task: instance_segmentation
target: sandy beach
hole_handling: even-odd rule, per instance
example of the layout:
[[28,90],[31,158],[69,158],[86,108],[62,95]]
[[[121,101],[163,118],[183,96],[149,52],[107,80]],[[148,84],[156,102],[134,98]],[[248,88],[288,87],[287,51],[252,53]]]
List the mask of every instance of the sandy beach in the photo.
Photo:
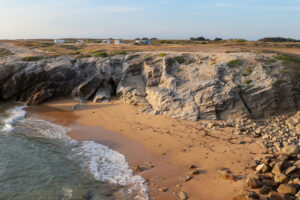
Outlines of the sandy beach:
[[[84,140],[95,141],[108,146],[113,149],[125,155],[128,162],[133,169],[139,166],[140,170],[135,172],[140,175],[148,182],[149,192],[151,199],[161,200],[168,199],[168,200],[179,199],[175,193],[182,191],[186,193],[189,199],[196,200],[225,200],[239,193],[244,187],[246,175],[253,172],[248,166],[253,158],[258,157],[263,153],[263,149],[251,138],[246,136],[237,136],[231,133],[229,128],[222,129],[214,131],[208,131],[196,123],[183,120],[174,119],[167,116],[158,116],[138,113],[139,107],[123,103],[119,100],[114,100],[108,103],[95,104],[93,103],[88,103],[78,110],[72,112],[71,107],[77,103],[72,100],[57,100],[38,106],[29,107],[29,111],[40,117],[71,128],[70,137],[79,140]],[[219,175],[222,168],[231,171],[233,176],[225,178]],[[190,180],[185,181],[192,170],[190,164],[196,167],[198,174],[192,175]]]

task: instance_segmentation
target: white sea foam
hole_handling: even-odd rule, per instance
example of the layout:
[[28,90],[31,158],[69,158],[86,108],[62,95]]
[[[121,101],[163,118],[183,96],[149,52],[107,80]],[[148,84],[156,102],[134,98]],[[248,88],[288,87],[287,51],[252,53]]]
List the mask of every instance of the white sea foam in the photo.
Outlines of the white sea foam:
[[22,120],[22,125],[24,125],[34,129],[33,132],[38,133],[42,136],[49,139],[58,139],[61,141],[63,141],[72,148],[73,154],[70,155],[71,159],[75,159],[80,161],[83,170],[88,170],[95,179],[103,182],[107,182],[113,184],[124,186],[128,189],[128,195],[135,194],[135,199],[144,200],[149,199],[147,186],[144,179],[140,176],[134,175],[127,162],[126,161],[125,156],[101,144],[91,141],[87,141],[79,142],[70,138],[66,134],[70,129],[55,124],[50,122],[34,118],[29,118],[29,117]]
[[9,117],[8,118],[4,120],[5,125],[4,126],[1,131],[10,132],[14,130],[13,124],[18,120],[26,116],[26,111],[22,110],[27,106],[17,106],[17,107],[7,110],[7,112],[9,115]]
[[138,199],[148,199],[147,187],[145,181],[141,176],[133,175],[133,171],[129,167],[128,163],[126,161],[125,156],[116,151],[110,149],[106,146],[96,143],[92,141],[86,141],[81,143],[79,153],[76,155],[85,158],[85,162],[82,162],[84,168],[88,168],[93,175],[95,179],[100,181],[107,182],[124,186],[129,186],[130,192],[134,191],[137,194],[135,198]]

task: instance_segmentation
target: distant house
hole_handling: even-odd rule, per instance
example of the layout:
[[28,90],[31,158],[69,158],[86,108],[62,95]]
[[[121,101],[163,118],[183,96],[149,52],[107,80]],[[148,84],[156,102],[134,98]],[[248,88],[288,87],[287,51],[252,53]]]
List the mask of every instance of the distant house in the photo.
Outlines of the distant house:
[[101,44],[110,44],[110,40],[102,40]]
[[151,45],[152,43],[153,42],[149,40],[145,40],[144,43],[144,44]]
[[77,40],[76,44],[79,45],[83,45],[84,44],[84,40]]
[[65,43],[65,40],[63,39],[55,39],[54,42],[56,44],[61,44]]
[[141,40],[137,40],[136,39],[135,44],[138,45],[142,44],[142,41]]
[[124,41],[122,40],[115,40],[115,44],[124,44]]

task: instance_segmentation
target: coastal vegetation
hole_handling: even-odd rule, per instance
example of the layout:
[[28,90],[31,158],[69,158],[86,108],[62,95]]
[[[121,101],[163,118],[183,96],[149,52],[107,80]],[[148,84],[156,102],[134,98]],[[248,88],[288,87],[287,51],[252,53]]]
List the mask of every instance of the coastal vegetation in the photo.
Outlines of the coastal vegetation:
[[300,62],[300,58],[288,55],[282,54],[277,54],[279,55],[275,55],[274,58],[278,60],[289,61]]
[[275,37],[267,37],[265,38],[260,39],[257,41],[264,42],[300,42],[300,40],[293,39],[291,38]]
[[96,57],[100,57],[105,58],[110,56],[105,52],[98,52],[93,55]]
[[9,50],[4,48],[0,48],[0,57],[4,57],[14,54]]
[[226,64],[231,68],[234,68],[242,65],[243,63],[243,61],[239,59],[235,59],[230,61]]
[[168,54],[164,53],[159,53],[157,56],[162,57],[164,57]]
[[22,61],[27,61],[28,62],[35,61],[39,61],[45,58],[46,57],[38,56],[29,56],[22,58]]

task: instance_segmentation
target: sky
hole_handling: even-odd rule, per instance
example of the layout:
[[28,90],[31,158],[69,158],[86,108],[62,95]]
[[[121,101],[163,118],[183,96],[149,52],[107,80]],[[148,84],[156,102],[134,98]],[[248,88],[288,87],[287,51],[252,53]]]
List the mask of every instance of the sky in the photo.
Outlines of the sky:
[[141,37],[156,37],[160,39],[187,39],[194,37],[202,36],[212,39],[216,37],[220,37],[225,39],[236,38],[240,38],[254,40],[264,37],[272,37],[279,36],[300,39],[300,0],[0,0],[0,39],[57,38],[122,38],[127,39]]

